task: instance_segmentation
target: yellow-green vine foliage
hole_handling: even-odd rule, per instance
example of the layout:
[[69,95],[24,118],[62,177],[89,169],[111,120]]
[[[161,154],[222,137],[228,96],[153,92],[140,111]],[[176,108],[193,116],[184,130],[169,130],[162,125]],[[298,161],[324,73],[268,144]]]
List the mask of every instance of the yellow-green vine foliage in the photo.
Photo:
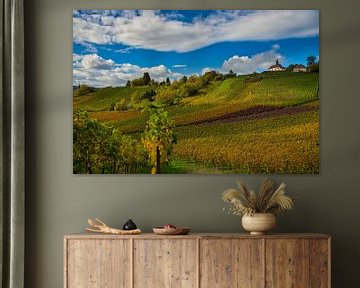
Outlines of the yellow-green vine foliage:
[[154,174],[159,173],[160,167],[157,167],[157,160],[160,156],[160,164],[168,163],[173,147],[176,142],[176,136],[174,130],[174,122],[170,118],[167,111],[166,111],[161,107],[152,106],[149,110],[149,119],[147,122],[145,131],[144,136],[144,145],[149,155],[150,161],[152,168],[151,172]]

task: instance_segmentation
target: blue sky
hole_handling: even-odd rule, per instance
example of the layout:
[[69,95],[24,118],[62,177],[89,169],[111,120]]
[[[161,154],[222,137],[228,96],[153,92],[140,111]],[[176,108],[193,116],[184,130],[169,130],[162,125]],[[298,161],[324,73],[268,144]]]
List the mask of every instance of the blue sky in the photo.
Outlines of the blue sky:
[[217,11],[213,10],[167,11],[163,10],[159,11],[147,10],[143,11],[105,10],[76,10],[73,14],[73,85],[81,83],[97,87],[108,86],[122,86],[129,80],[142,76],[144,72],[149,72],[151,77],[159,81],[169,78],[174,80],[186,75],[201,74],[209,70],[216,70],[226,74],[230,69],[239,74],[246,74],[264,71],[278,59],[285,66],[297,63],[306,64],[306,56],[313,55],[319,57],[319,13],[315,10],[257,10],[247,11],[235,10]]

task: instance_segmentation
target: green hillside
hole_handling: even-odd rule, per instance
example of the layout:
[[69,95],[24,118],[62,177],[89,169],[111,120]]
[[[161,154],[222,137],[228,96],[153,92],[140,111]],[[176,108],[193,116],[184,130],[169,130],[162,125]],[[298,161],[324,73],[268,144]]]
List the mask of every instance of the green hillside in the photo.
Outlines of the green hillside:
[[[318,96],[318,74],[314,73],[281,73],[262,74],[262,80],[255,83],[246,83],[246,76],[242,76],[221,81],[214,81],[200,91],[199,95],[188,97],[181,99],[177,105],[169,106],[168,111],[177,124],[187,124],[195,121],[199,121],[250,108],[256,106],[273,106],[280,107],[298,105],[316,100]],[[150,87],[118,87],[114,88],[103,88],[84,96],[74,97],[74,110],[81,109],[91,112],[107,111],[104,113],[90,113],[92,117],[123,129],[127,132],[140,129],[139,124],[145,124],[144,119],[145,115],[132,111],[109,111],[113,105],[123,99],[129,101],[132,94],[136,91],[147,91],[151,89]]]
[[148,87],[105,87],[107,88],[98,89],[95,91],[86,95],[80,96],[73,96],[73,107],[76,111],[76,109],[83,109],[87,111],[108,111],[112,105],[122,99],[128,99],[129,101],[131,95],[136,91],[147,91],[151,89]]
[[[170,86],[130,87],[102,88],[83,96],[73,97],[73,111],[81,109],[89,112],[90,117],[115,128],[123,133],[139,137],[139,132],[144,130],[148,114],[140,112],[141,101],[134,102],[134,93],[140,94],[152,90],[156,93],[151,100],[158,101],[158,95],[166,94],[174,98],[166,101],[166,109],[175,123],[175,131],[178,136],[178,141],[173,150],[172,161],[163,173],[318,173],[319,169],[319,101],[318,97],[319,73],[307,73],[275,72],[241,76],[224,79],[212,79],[206,82],[199,82],[202,78],[183,84],[175,83]],[[184,95],[186,85],[196,87],[196,92],[193,96]],[[116,103],[121,103],[122,107],[119,111],[114,111]]]

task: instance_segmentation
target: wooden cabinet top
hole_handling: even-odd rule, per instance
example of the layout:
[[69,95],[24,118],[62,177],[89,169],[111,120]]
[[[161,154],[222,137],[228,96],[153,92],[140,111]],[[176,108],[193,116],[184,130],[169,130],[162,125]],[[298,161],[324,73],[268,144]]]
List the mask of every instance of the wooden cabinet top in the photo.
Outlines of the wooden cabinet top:
[[251,235],[243,233],[191,233],[187,235],[157,235],[153,233],[144,233],[137,235],[112,235],[96,233],[86,233],[69,234],[64,236],[65,239],[164,239],[164,238],[168,239],[172,238],[177,239],[209,239],[213,238],[220,239],[328,239],[331,237],[328,235],[317,233],[296,233],[278,234],[256,235]]

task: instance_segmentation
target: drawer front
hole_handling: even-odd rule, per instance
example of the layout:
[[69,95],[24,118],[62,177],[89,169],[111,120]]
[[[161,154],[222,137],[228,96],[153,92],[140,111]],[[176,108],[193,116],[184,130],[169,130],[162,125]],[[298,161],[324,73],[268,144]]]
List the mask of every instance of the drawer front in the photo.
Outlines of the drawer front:
[[130,240],[121,240],[69,239],[67,242],[66,256],[67,260],[67,266],[65,278],[65,288],[127,288],[131,287],[131,246]]
[[330,248],[330,240],[322,239],[314,239],[310,241],[310,288],[326,288],[330,287],[331,280],[330,278],[331,264],[330,257],[331,253]]
[[266,287],[283,288],[287,287],[300,288],[308,287],[309,279],[309,266],[310,262],[309,251],[309,240],[303,239],[285,239],[287,240],[280,239],[272,240],[266,239]]
[[173,239],[154,239],[134,240],[134,288],[193,288],[197,287],[198,271],[197,267],[198,259],[197,250],[198,240],[192,239]]
[[311,288],[322,288],[329,287],[329,252],[328,239],[266,239],[266,288],[289,288],[287,287],[300,288],[308,287]]
[[238,287],[255,288],[263,287],[264,281],[263,242],[259,239],[205,239],[200,241],[200,287],[207,288],[207,287],[218,288],[234,288]]

